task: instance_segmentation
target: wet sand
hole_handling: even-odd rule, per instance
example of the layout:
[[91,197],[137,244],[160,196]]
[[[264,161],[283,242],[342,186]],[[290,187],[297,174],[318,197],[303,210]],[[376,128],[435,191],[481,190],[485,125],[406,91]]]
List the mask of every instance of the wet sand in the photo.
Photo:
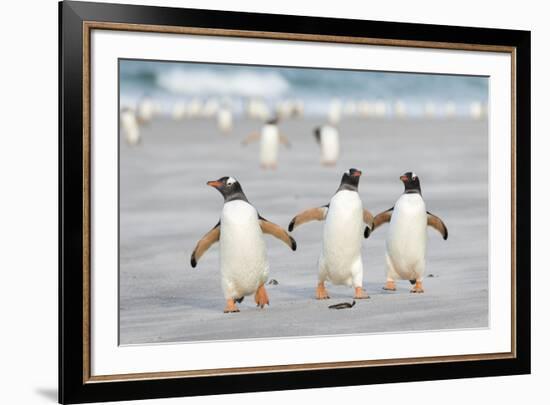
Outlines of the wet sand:
[[[291,149],[281,147],[278,170],[270,171],[260,170],[257,143],[244,147],[239,143],[249,132],[260,129],[260,122],[238,119],[231,134],[221,135],[213,120],[190,120],[177,122],[160,118],[142,129],[143,142],[135,148],[120,144],[120,344],[193,341],[475,328],[488,327],[488,213],[487,122],[464,119],[448,120],[377,120],[347,119],[340,124],[341,158],[335,167],[321,167],[319,150],[311,130],[321,122],[311,119],[299,119],[282,122],[281,129],[291,140]],[[303,209],[326,204],[337,188],[343,171],[352,166],[363,170],[359,191],[365,207],[376,213],[391,207],[403,191],[399,175],[411,169],[419,175],[428,210],[442,218],[449,229],[449,239],[445,242],[436,231],[429,229],[425,294],[409,294],[409,281],[399,281],[396,293],[383,291],[386,226],[375,231],[363,244],[364,285],[371,299],[358,301],[352,309],[330,310],[329,305],[352,300],[353,288],[328,284],[331,300],[317,301],[314,297],[323,223],[317,222],[304,225],[293,232],[298,245],[296,253],[272,237],[266,235],[271,277],[280,284],[267,286],[271,305],[262,310],[256,308],[252,296],[246,297],[237,314],[225,314],[219,271],[219,247],[215,244],[193,269],[188,261],[197,240],[218,221],[223,200],[217,191],[205,185],[206,181],[229,175],[239,179],[248,198],[264,217],[285,227],[293,216]]]

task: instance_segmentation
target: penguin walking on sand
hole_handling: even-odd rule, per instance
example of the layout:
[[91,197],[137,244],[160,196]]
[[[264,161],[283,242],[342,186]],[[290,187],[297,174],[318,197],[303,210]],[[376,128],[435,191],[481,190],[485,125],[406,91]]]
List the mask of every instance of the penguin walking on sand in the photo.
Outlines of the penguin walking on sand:
[[441,233],[444,240],[448,239],[448,232],[444,223],[441,219],[427,211],[425,203],[422,197],[419,177],[413,172],[408,172],[399,177],[405,187],[404,192],[393,207],[379,214],[374,218],[372,231],[385,223],[390,222],[386,244],[386,258],[387,278],[384,290],[396,291],[395,280],[400,279],[409,280],[412,285],[411,293],[424,293],[422,281],[424,275],[427,232],[427,226],[431,226]]
[[281,133],[278,124],[279,120],[277,116],[267,121],[263,126],[260,133],[255,132],[251,134],[241,142],[245,146],[254,141],[260,140],[260,164],[263,169],[276,169],[277,164],[279,144],[283,144],[288,148],[290,148],[290,143],[287,137]]
[[268,279],[269,265],[267,259],[265,242],[261,233],[267,233],[281,240],[295,252],[297,243],[283,228],[267,220],[260,215],[254,206],[249,203],[238,181],[232,177],[223,177],[214,181],[210,181],[206,184],[215,188],[224,196],[224,204],[220,219],[216,225],[198,242],[191,256],[191,267],[196,267],[198,261],[210,246],[219,241],[220,245],[220,262],[222,287],[226,302],[225,313],[234,312],[240,312],[236,304],[242,302],[245,296],[255,294],[255,303],[261,308],[269,304],[269,299],[264,285]]
[[320,146],[321,152],[321,164],[328,166],[334,166],[338,160],[339,152],[339,137],[338,130],[334,126],[326,124],[322,126],[315,128],[314,133],[315,138],[317,142]]
[[358,187],[361,171],[352,168],[343,174],[340,185],[338,189],[327,205],[306,210],[300,213],[292,219],[288,227],[289,232],[300,225],[313,220],[325,221],[323,233],[323,244],[318,263],[318,281],[316,292],[316,299],[328,299],[329,295],[324,282],[329,281],[336,285],[354,286],[354,299],[368,298],[368,294],[362,289],[363,277],[363,266],[361,252],[363,236],[368,238],[373,222],[373,216],[368,210],[364,209],[358,191]]

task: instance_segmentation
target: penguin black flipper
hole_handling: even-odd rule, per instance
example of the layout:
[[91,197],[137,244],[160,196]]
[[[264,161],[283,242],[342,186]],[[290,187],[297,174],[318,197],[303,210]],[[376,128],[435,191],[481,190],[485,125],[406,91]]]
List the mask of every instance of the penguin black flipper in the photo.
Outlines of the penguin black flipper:
[[442,220],[438,217],[434,215],[429,212],[427,212],[427,224],[435,229],[440,232],[444,240],[447,240],[448,236],[448,231],[446,226]]
[[198,261],[207,250],[215,243],[219,241],[221,228],[220,227],[221,221],[217,221],[219,222],[207,233],[199,240],[191,256],[191,265],[194,269],[196,266]]
[[[382,225],[390,221],[394,208],[395,207],[391,207],[391,208],[383,212],[378,214],[374,217],[373,222],[372,228],[369,233],[369,234]],[[365,230],[365,238],[367,238],[368,237],[367,232],[369,229],[368,226]]]
[[260,226],[263,233],[269,234],[277,238],[286,244],[294,251],[296,250],[297,246],[296,242],[283,228],[278,225],[273,223],[258,215]]
[[367,226],[366,227],[364,233],[364,237],[367,239],[374,230],[373,223],[374,225],[374,217],[371,212],[367,209],[363,209],[363,220]]
[[325,205],[325,206],[308,209],[303,211],[294,217],[291,221],[288,226],[288,231],[292,232],[294,228],[305,223],[315,220],[321,221],[325,219],[329,208],[329,204]]

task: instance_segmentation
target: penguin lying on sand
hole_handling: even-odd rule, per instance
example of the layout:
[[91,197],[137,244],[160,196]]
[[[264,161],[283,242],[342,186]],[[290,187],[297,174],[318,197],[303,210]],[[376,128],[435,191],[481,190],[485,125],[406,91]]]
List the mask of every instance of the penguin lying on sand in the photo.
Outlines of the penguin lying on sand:
[[386,242],[386,256],[387,278],[384,290],[396,291],[395,279],[408,279],[413,286],[411,290],[412,293],[424,293],[422,281],[425,269],[425,259],[427,232],[427,226],[431,226],[441,233],[444,240],[448,238],[447,228],[441,219],[427,211],[421,194],[420,181],[417,175],[413,172],[408,172],[399,177],[405,187],[404,192],[393,207],[377,215],[374,219],[373,230],[389,221],[390,226]]
[[[305,210],[292,219],[288,227],[289,231],[302,224],[314,220],[325,220],[323,235],[323,245],[319,260],[319,273],[316,294],[316,299],[325,299],[329,298],[325,285],[325,281],[330,281],[334,284],[353,286],[355,290],[354,299],[369,298],[362,288],[363,276],[363,267],[361,253],[363,234],[368,237],[372,228],[373,218],[372,214],[362,206],[362,202],[358,193],[358,187],[361,171],[352,168],[343,174],[339,188],[331,199],[329,204],[321,207]],[[367,228],[363,230],[366,222]]]
[[278,124],[279,118],[275,117],[265,122],[260,133],[254,132],[242,141],[243,146],[260,139],[260,164],[263,169],[276,169],[277,165],[279,143],[284,144],[287,148],[291,147],[287,137],[281,133]]
[[261,232],[269,234],[279,239],[289,246],[292,250],[296,250],[296,242],[284,229],[260,216],[256,208],[249,203],[238,181],[231,177],[223,177],[215,181],[210,181],[206,184],[215,188],[224,196],[224,203],[220,220],[197,244],[191,256],[191,266],[196,267],[198,261],[210,246],[219,241],[220,245],[220,260],[222,287],[226,301],[226,306],[224,312],[240,312],[235,303],[242,302],[245,296],[255,293],[255,303],[262,308],[270,302],[264,285],[268,278],[269,265],[267,259],[265,242]]

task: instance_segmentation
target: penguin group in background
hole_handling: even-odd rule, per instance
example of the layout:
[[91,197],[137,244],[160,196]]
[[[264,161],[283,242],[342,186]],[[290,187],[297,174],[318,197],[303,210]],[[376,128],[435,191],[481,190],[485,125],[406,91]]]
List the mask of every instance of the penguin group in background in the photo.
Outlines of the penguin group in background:
[[296,242],[284,229],[262,217],[253,205],[249,203],[239,182],[232,177],[223,177],[214,181],[210,181],[206,184],[215,188],[224,196],[224,203],[220,219],[216,225],[198,242],[191,256],[191,267],[196,267],[198,261],[210,246],[219,241],[220,245],[220,263],[222,288],[226,302],[225,313],[234,312],[240,312],[236,304],[242,302],[245,296],[255,294],[255,303],[261,308],[269,304],[269,298],[264,285],[268,278],[269,266],[266,253],[266,245],[261,233],[267,233],[279,239],[289,246],[292,250],[296,250]]
[[251,134],[241,142],[243,145],[247,145],[252,142],[259,140],[260,142],[260,164],[263,169],[276,169],[277,165],[279,144],[283,144],[288,148],[290,147],[290,143],[287,137],[281,133],[278,124],[279,120],[277,116],[267,121],[263,126],[260,133],[255,132]]
[[120,117],[122,131],[124,135],[124,138],[129,145],[132,146],[139,144],[141,140],[140,133],[139,124],[134,111],[128,108],[124,108],[121,112]]
[[358,187],[361,171],[353,168],[343,174],[340,185],[336,192],[327,205],[306,210],[300,213],[292,219],[288,227],[290,232],[300,225],[313,220],[325,221],[323,233],[323,244],[318,264],[319,273],[316,294],[316,299],[328,299],[329,295],[325,285],[325,281],[330,281],[334,284],[353,286],[355,299],[369,298],[362,288],[363,282],[363,266],[361,252],[363,236],[368,237],[373,226],[373,216],[368,210],[364,209],[358,191]]
[[395,280],[400,279],[409,280],[412,286],[411,293],[423,293],[423,280],[425,269],[425,261],[427,230],[427,226],[431,226],[441,233],[444,240],[448,238],[447,228],[441,219],[427,211],[425,203],[422,197],[419,177],[413,172],[408,172],[399,177],[404,185],[404,192],[393,207],[379,214],[374,218],[372,231],[388,221],[389,229],[386,242],[386,261],[387,277],[384,290],[396,291]]
[[315,128],[314,133],[315,138],[317,142],[320,146],[321,152],[321,164],[328,166],[334,166],[337,162],[339,154],[339,136],[338,131],[336,127],[328,124]]

